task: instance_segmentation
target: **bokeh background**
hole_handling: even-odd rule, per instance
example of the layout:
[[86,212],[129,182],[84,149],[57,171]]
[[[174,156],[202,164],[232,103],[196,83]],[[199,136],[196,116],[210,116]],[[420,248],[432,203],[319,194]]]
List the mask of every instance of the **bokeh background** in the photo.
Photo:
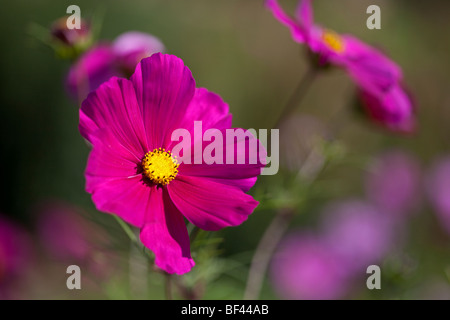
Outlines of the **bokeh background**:
[[[141,252],[133,247],[125,233],[113,218],[97,211],[84,189],[84,171],[89,150],[78,131],[78,103],[70,99],[63,82],[71,63],[60,59],[30,31],[36,25],[47,27],[66,12],[70,4],[80,5],[82,17],[101,22],[100,39],[112,40],[121,33],[132,30],[147,32],[160,38],[170,53],[181,57],[192,71],[198,85],[220,94],[230,106],[236,128],[271,128],[305,70],[307,62],[302,47],[292,41],[290,33],[274,19],[261,0],[121,1],[18,1],[2,3],[0,37],[0,107],[1,131],[0,154],[0,214],[18,225],[30,244],[24,268],[9,285],[11,298],[52,299],[109,298],[164,299],[164,276],[151,270]],[[202,299],[242,299],[251,258],[262,235],[278,208],[294,202],[296,214],[287,233],[320,235],[326,208],[336,202],[367,198],[367,177],[376,158],[390,151],[406,153],[417,163],[420,178],[412,182],[418,190],[408,214],[399,224],[388,250],[376,262],[382,267],[382,290],[367,290],[365,270],[343,285],[346,291],[339,298],[366,299],[450,298],[450,230],[446,231],[442,218],[427,196],[427,177],[436,160],[449,156],[450,116],[450,44],[448,40],[450,4],[446,1],[392,0],[343,0],[337,1],[315,0],[314,5],[316,21],[339,32],[351,33],[383,50],[402,66],[407,84],[417,105],[418,131],[412,135],[396,135],[375,126],[353,113],[354,86],[344,72],[336,70],[323,74],[315,81],[298,110],[292,126],[300,131],[297,144],[306,149],[311,147],[305,141],[312,135],[324,136],[327,142],[326,155],[332,159],[306,191],[307,178],[287,183],[285,178],[293,174],[283,164],[279,175],[260,178],[251,193],[262,204],[242,226],[210,234],[200,234],[196,256],[198,265],[192,273],[178,280]],[[70,264],[83,264],[83,290],[69,291],[66,287],[66,267]],[[270,266],[260,297],[264,299],[288,298],[269,275],[275,272]],[[366,29],[366,7],[376,3],[382,8],[382,30]],[[60,213],[47,226],[43,220],[53,210]],[[286,10],[294,9],[296,1],[281,1]],[[293,155],[286,149],[281,152],[281,162]],[[67,248],[78,240],[83,250]],[[174,296],[179,298],[188,297],[175,288]],[[51,248],[53,244],[66,242],[67,247]],[[68,221],[55,221],[66,212]]]

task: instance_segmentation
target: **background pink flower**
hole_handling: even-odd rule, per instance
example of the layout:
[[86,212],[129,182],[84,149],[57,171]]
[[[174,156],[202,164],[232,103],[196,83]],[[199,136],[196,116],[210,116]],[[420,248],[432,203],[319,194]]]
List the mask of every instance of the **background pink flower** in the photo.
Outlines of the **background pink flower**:
[[394,219],[400,219],[406,217],[413,210],[419,206],[421,194],[421,179],[420,166],[414,157],[400,150],[387,152],[376,158],[370,166],[366,180],[366,188],[367,198],[380,210],[385,214],[390,216]]
[[113,76],[120,76],[122,75],[116,63],[116,58],[109,44],[101,44],[92,48],[83,54],[74,64],[70,69],[67,78],[67,87],[70,94],[75,98],[81,101],[92,91],[99,87],[103,83]]
[[96,89],[102,84],[114,76],[123,77],[129,77],[134,71],[137,65],[142,58],[148,57],[155,53],[164,51],[164,46],[159,39],[149,34],[134,31],[124,33],[117,37],[113,43],[104,43],[98,44],[86,52],[72,65],[67,76],[67,85],[69,93],[80,101],[84,100],[90,92]]
[[32,254],[30,240],[26,232],[21,227],[10,221],[5,217],[0,215],[0,299],[7,299],[11,298],[12,291],[16,285],[17,281],[21,281],[30,268],[32,259],[31,256]]
[[428,175],[426,185],[428,197],[444,229],[450,234],[450,158],[447,157],[437,161],[432,167]]
[[368,116],[377,123],[393,131],[410,132],[415,129],[415,120],[413,104],[410,98],[403,88],[402,83],[402,71],[400,67],[378,50],[368,45],[351,35],[342,35],[314,23],[313,12],[311,0],[300,0],[294,19],[287,15],[276,0],[266,0],[266,6],[270,9],[277,20],[290,29],[294,41],[307,45],[310,51],[317,55],[319,60],[319,65],[331,64],[343,68],[349,75],[355,83],[361,96],[363,104]]
[[361,201],[348,201],[330,204],[325,211],[323,230],[325,240],[339,258],[342,263],[347,274],[352,276],[364,274],[368,266],[374,264],[378,264],[391,247],[395,240],[394,235],[393,223],[375,207]]
[[153,54],[158,52],[162,53],[166,50],[163,44],[157,37],[146,33],[135,31],[129,31],[118,36],[114,41],[112,45],[112,49],[118,61],[121,70],[127,75],[131,75],[134,71],[138,63],[144,58],[149,57]]
[[52,201],[41,204],[36,212],[38,220],[38,232],[39,238],[48,255],[53,259],[62,262],[70,264],[82,265],[97,276],[106,276],[111,269],[110,258],[113,256],[106,247],[110,244],[108,237],[102,229],[94,223],[83,216],[81,210],[77,208],[59,201]]
[[348,287],[348,285],[343,275],[342,265],[338,258],[330,248],[318,238],[300,235],[290,235],[281,243],[278,251],[272,263],[271,270],[271,279],[275,288],[282,298],[289,299],[306,299],[310,300],[325,299],[337,299],[342,298]]

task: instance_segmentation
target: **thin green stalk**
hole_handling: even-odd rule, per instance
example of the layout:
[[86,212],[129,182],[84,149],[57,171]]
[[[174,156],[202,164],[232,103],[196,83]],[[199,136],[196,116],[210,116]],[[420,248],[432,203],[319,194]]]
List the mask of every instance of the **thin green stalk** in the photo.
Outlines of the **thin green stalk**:
[[[260,294],[269,263],[278,245],[288,228],[294,214],[292,209],[285,209],[279,210],[267,228],[260,241],[255,251],[250,268],[244,295],[244,299],[249,300],[253,300],[258,298]],[[278,128],[285,119],[290,116],[299,105],[304,98],[307,92],[321,69],[315,65],[311,65],[300,81],[297,87],[276,122],[274,127]]]
[[172,287],[172,277],[170,274],[166,273],[165,274],[165,290],[166,300],[173,300]]
[[140,244],[139,243],[136,236],[132,230],[127,223],[126,223],[116,215],[112,215],[127,235],[132,242],[136,244]]
[[245,300],[253,300],[258,299],[263,283],[266,272],[271,259],[278,245],[289,226],[293,216],[292,210],[283,210],[277,213],[266,230],[259,243],[252,260],[247,281],[244,297]]
[[311,65],[300,81],[297,87],[292,95],[288,101],[285,107],[275,123],[274,128],[279,128],[280,124],[289,116],[290,116],[299,105],[304,98],[307,92],[320,70],[317,66]]

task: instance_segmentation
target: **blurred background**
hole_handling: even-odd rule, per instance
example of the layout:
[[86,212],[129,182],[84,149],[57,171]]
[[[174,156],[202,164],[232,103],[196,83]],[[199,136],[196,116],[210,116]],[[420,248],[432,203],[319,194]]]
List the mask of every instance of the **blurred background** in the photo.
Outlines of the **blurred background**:
[[[418,131],[411,135],[398,135],[377,127],[354,113],[352,105],[356,99],[354,85],[341,69],[321,74],[314,82],[294,116],[284,126],[293,141],[280,143],[281,170],[278,175],[260,177],[251,193],[261,204],[244,225],[214,233],[199,233],[192,248],[197,265],[192,272],[174,281],[174,298],[223,299],[242,299],[253,254],[264,232],[278,210],[289,207],[295,215],[268,268],[260,295],[262,299],[340,298],[345,299],[450,299],[450,139],[449,42],[446,33],[450,28],[448,1],[388,0],[345,0],[337,1],[316,0],[314,6],[316,22],[342,33],[350,33],[383,50],[403,68],[405,81],[417,105]],[[81,17],[101,25],[97,39],[111,42],[122,33],[135,30],[152,34],[163,42],[167,52],[181,57],[192,72],[198,85],[220,94],[230,106],[234,127],[271,128],[307,68],[307,60],[302,46],[292,41],[289,31],[274,19],[261,0],[191,1],[158,0],[106,1],[18,1],[2,3],[0,36],[2,43],[0,54],[0,114],[1,124],[0,162],[0,243],[0,298],[25,299],[164,299],[164,276],[152,270],[138,248],[134,247],[121,227],[111,216],[98,212],[84,188],[84,174],[89,148],[78,132],[78,104],[67,92],[65,81],[71,62],[59,58],[36,34],[37,25],[48,29],[56,19],[65,16],[68,5],[75,4],[81,8]],[[83,290],[68,291],[66,268],[72,264],[81,265]],[[378,264],[382,272],[382,290],[367,290],[366,266]],[[366,8],[373,4],[380,5],[382,14],[382,30],[368,30]],[[341,263],[334,265],[336,251],[362,262],[349,277]],[[297,1],[280,1],[287,11],[293,12]],[[332,250],[327,243],[334,243],[339,247]]]

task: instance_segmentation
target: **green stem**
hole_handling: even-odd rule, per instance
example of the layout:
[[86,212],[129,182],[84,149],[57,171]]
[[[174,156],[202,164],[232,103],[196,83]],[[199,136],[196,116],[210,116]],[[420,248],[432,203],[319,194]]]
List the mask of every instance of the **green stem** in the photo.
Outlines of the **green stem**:
[[280,115],[275,123],[274,128],[279,128],[280,124],[292,113],[305,97],[307,91],[310,87],[314,80],[318,74],[320,69],[316,66],[310,65],[307,71],[302,78],[299,83],[297,87]]
[[165,274],[165,290],[166,300],[173,300],[172,289],[172,278],[170,274],[166,273]]
[[[288,228],[293,216],[293,209],[283,209],[277,213],[266,230],[259,243],[252,260],[247,281],[246,288],[244,295],[244,299],[249,300],[253,300],[258,298],[261,290],[266,272],[271,259],[280,241]],[[315,65],[310,65],[307,71],[300,81],[297,87],[276,122],[274,127],[279,128],[280,124],[289,116],[291,115],[305,97],[307,91],[320,71],[320,68]]]
[[201,229],[195,226],[194,226],[190,233],[189,232],[190,240],[191,244],[194,243],[195,240],[198,234],[200,233]]
[[116,215],[112,215],[127,235],[132,242],[136,244],[140,244],[139,243],[136,236],[132,230],[127,223],[126,223]]
[[246,289],[244,295],[244,300],[253,300],[258,299],[263,283],[266,272],[271,259],[280,241],[288,228],[293,216],[293,211],[288,208],[277,213],[262,237],[259,243],[252,260],[247,281]]

